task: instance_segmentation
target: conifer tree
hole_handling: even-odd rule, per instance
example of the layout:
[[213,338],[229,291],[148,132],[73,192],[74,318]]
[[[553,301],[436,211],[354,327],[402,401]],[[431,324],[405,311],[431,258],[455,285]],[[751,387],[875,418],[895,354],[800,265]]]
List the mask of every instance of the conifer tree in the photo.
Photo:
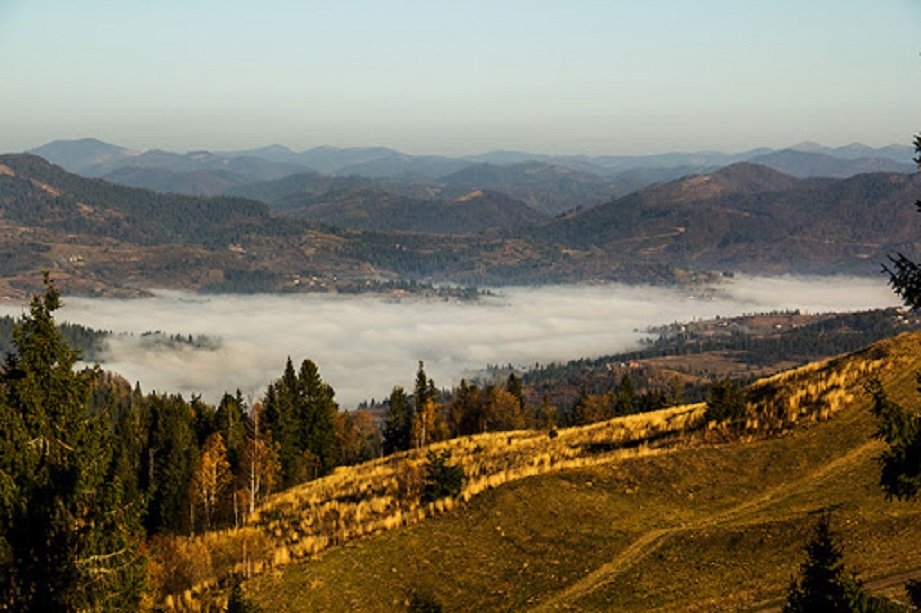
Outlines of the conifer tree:
[[0,602],[13,611],[129,610],[137,608],[143,581],[143,565],[138,546],[141,534],[138,507],[126,497],[114,469],[114,441],[107,413],[88,411],[91,372],[74,373],[73,367],[79,355],[66,344],[51,315],[61,304],[59,294],[45,274],[45,295],[33,297],[29,312],[15,328],[13,335],[15,349],[0,372]]
[[316,460],[314,478],[326,473],[335,466],[336,425],[338,407],[334,400],[334,389],[323,381],[315,363],[310,360],[304,360],[299,370],[298,377],[297,412],[300,428],[300,447]]
[[264,401],[266,424],[271,431],[272,438],[278,444],[282,486],[287,487],[305,481],[308,473],[303,450],[300,444],[300,429],[297,412],[297,403],[298,381],[290,356],[286,362],[283,377],[269,385]]
[[513,395],[517,400],[522,411],[523,414],[526,408],[526,404],[523,392],[523,387],[521,378],[517,376],[514,372],[509,374],[506,384],[506,391]]
[[718,421],[735,421],[744,416],[746,408],[746,397],[745,390],[727,376],[723,379],[714,379],[710,382],[705,416],[707,420]]
[[246,430],[246,402],[238,389],[235,395],[225,393],[218,405],[215,412],[215,431],[221,434],[227,448],[228,460],[233,471],[238,472],[245,444]]
[[395,386],[390,395],[387,413],[385,417],[383,428],[383,437],[384,453],[388,454],[403,450],[409,449],[411,442],[412,417],[408,398],[402,387]]
[[[870,381],[867,387],[873,397],[873,410],[879,422],[877,436],[885,441],[888,447],[880,459],[881,467],[880,482],[888,497],[914,498],[921,487],[921,415],[916,411],[909,411],[889,400],[878,381]],[[891,267],[885,265],[883,270],[889,274],[891,287],[900,297],[905,305],[916,311],[921,309],[921,266],[900,253],[896,257],[889,256]],[[916,155],[915,162],[921,170],[921,135],[917,135],[914,140]],[[921,212],[921,199],[915,204]],[[917,379],[921,390],[921,373]]]
[[822,515],[815,528],[813,536],[805,547],[807,557],[800,568],[800,581],[792,580],[788,592],[788,596],[784,611],[791,613],[822,611],[850,611],[844,576],[841,551],[832,538],[828,515]]
[[144,519],[149,533],[164,531],[187,535],[191,529],[190,499],[188,486],[198,459],[198,444],[195,429],[195,416],[192,407],[178,395],[163,395],[154,393],[149,395],[145,402],[149,416],[150,430],[147,447],[142,457],[142,484],[146,494],[148,511]]
[[430,391],[429,380],[424,370],[424,365],[421,359],[418,363],[418,369],[414,387],[413,400],[414,412],[418,412],[430,397]]
[[636,412],[636,389],[632,378],[628,373],[624,373],[621,379],[617,392],[615,404],[615,412],[619,415],[627,415]]
[[338,411],[334,398],[334,390],[322,380],[315,364],[309,360],[304,360],[296,373],[292,361],[288,357],[283,376],[269,386],[264,399],[266,424],[270,430],[273,439],[278,445],[282,484],[287,487],[324,474],[335,465],[336,419]]

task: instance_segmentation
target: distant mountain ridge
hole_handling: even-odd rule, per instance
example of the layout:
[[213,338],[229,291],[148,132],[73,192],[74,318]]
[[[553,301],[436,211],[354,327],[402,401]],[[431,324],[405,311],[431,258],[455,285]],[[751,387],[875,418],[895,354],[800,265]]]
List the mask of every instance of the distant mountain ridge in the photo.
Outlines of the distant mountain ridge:
[[714,270],[738,270],[763,273],[800,272],[876,274],[888,254],[900,251],[916,253],[921,221],[910,205],[921,188],[921,174],[870,173],[842,179],[815,178],[799,179],[757,164],[737,163],[709,174],[693,176],[651,187],[588,210],[577,212],[527,231],[530,238],[561,243],[580,249],[622,250],[643,256]]
[[[257,199],[284,213],[307,213],[291,203],[324,200],[350,206],[347,213],[334,206],[312,208],[316,221],[344,227],[368,228],[369,219],[381,220],[380,230],[396,229],[381,212],[401,198],[404,205],[416,200],[415,209],[424,216],[428,211],[442,209],[464,194],[480,190],[526,204],[541,216],[555,216],[578,209],[587,209],[658,183],[711,172],[738,162],[758,163],[796,177],[822,176],[844,178],[867,172],[913,172],[911,148],[894,145],[877,149],[858,144],[832,149],[808,141],[780,151],[762,148],[731,154],[710,151],[632,156],[616,155],[553,155],[499,150],[471,156],[410,155],[385,147],[317,147],[299,152],[278,144],[244,150],[211,152],[202,150],[179,153],[153,149],[141,153],[91,138],[68,141],[57,141],[35,148],[32,152],[83,176],[104,178],[115,183],[163,192],[207,196],[234,195]],[[440,224],[409,224],[406,229],[422,227],[452,232],[450,220],[455,220],[454,232],[466,232],[483,225],[449,215]],[[364,187],[361,197],[343,198],[341,191]],[[508,227],[510,223],[492,216],[496,228]],[[522,224],[534,220],[534,215],[516,215]],[[383,201],[376,204],[371,196],[376,192]]]
[[430,184],[400,184],[412,193],[379,192],[379,184],[369,179],[304,173],[286,187],[300,186],[297,194],[266,203],[238,197],[194,197],[132,188],[74,175],[34,155],[2,155],[0,163],[0,294],[19,295],[39,284],[41,269],[53,270],[69,292],[118,294],[153,287],[235,291],[294,291],[308,286],[327,290],[360,279],[402,279],[491,285],[612,280],[635,283],[675,283],[723,272],[875,275],[888,254],[901,251],[917,259],[921,220],[911,205],[921,188],[921,174],[869,173],[843,179],[816,178],[798,179],[763,166],[743,162],[703,174],[686,176],[549,219],[522,201],[486,188],[429,193]]

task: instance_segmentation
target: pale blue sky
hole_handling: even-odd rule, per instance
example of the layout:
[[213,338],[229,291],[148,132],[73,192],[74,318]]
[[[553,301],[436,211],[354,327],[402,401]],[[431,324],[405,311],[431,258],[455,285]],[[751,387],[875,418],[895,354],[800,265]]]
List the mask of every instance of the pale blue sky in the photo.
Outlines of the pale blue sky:
[[921,127],[921,3],[917,0],[567,0],[474,0],[453,2],[397,0],[282,1],[200,0],[113,1],[0,0],[0,151],[22,150],[56,138],[90,136],[136,148],[240,148],[277,142],[298,149],[321,145],[385,145],[416,153],[468,153],[501,148],[548,152],[624,153],[782,146],[809,139],[835,146],[859,140],[872,145],[905,142]]

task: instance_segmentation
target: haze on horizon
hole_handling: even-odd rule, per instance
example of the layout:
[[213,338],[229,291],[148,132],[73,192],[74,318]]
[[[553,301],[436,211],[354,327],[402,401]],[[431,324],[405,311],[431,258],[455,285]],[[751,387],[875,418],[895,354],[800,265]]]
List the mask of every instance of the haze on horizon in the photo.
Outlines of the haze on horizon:
[[910,0],[740,3],[727,0],[630,2],[619,1],[477,0],[461,3],[355,0],[344,2],[209,0],[193,3],[165,0],[155,3],[74,0],[38,2],[11,0],[0,4],[0,54],[4,59],[4,86],[0,91],[0,151],[21,151],[52,140],[91,136],[137,149],[236,149],[278,143],[300,150],[316,146],[389,146],[411,153],[466,154],[495,149],[518,149],[545,153],[636,154],[683,150],[739,151],[761,146],[781,147],[809,139],[833,146],[859,141],[874,146],[906,142],[917,128],[916,101],[921,72],[916,35],[921,25],[921,5]]

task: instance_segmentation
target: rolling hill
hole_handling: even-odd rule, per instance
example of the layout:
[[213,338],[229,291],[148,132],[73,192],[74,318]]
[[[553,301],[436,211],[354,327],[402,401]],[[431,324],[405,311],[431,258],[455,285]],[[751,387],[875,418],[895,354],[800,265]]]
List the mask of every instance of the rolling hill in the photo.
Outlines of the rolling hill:
[[[471,284],[558,281],[592,277],[671,284],[687,276],[669,266],[622,256],[615,261],[600,253],[572,257],[559,246],[475,233],[457,241],[455,235],[394,233],[334,229],[291,217],[274,214],[267,205],[251,200],[229,197],[202,198],[137,189],[70,174],[38,157],[24,154],[0,156],[0,294],[19,297],[39,288],[42,270],[51,270],[64,292],[85,294],[134,295],[152,287],[218,291],[335,291],[342,283],[353,288],[356,280],[408,279]],[[478,223],[479,211],[531,216],[524,206],[498,198],[471,197],[468,201],[451,204],[470,223]]]
[[501,193],[479,190],[475,190],[451,200],[423,200],[368,188],[356,188],[328,192],[319,196],[294,196],[275,201],[271,207],[277,212],[333,226],[379,231],[429,233],[476,233],[494,229],[521,227],[538,223],[547,217],[525,204]]
[[[714,278],[714,271],[741,271],[753,273],[877,274],[888,253],[915,255],[920,220],[909,204],[916,199],[921,175],[874,173],[843,179],[797,179],[762,166],[740,163],[709,174],[682,178],[547,221],[523,203],[487,189],[447,192],[414,183],[407,193],[379,189],[366,178],[337,178],[307,173],[260,186],[267,197],[297,187],[299,196],[279,198],[270,205],[239,197],[199,197],[159,193],[77,176],[32,155],[0,155],[0,287],[7,296],[35,290],[44,268],[58,275],[66,292],[130,293],[153,287],[234,291],[329,290],[357,279],[402,279],[482,285],[613,280],[631,283],[681,283]],[[350,229],[334,228],[331,224],[358,226]]]
[[[270,497],[243,528],[186,539],[183,550],[210,561],[209,573],[242,572],[252,577],[243,586],[248,599],[272,610],[403,610],[414,593],[457,610],[731,610],[776,608],[803,557],[802,547],[820,510],[834,508],[833,526],[842,534],[846,566],[857,571],[873,590],[896,595],[906,578],[921,576],[921,559],[914,544],[921,538],[921,503],[887,501],[879,488],[876,456],[881,451],[863,384],[877,376],[897,403],[915,401],[915,373],[921,366],[921,333],[909,333],[874,345],[862,351],[759,380],[749,388],[745,419],[732,425],[706,422],[702,405],[682,406],[559,431],[556,437],[530,431],[485,434],[448,441],[345,469]],[[468,477],[460,496],[420,505],[416,495],[426,451],[446,449]],[[167,598],[169,605],[222,600],[220,586],[202,570],[179,578],[189,591]]]
[[526,203],[544,214],[552,216],[571,209],[578,205],[590,207],[609,198],[617,189],[610,181],[598,176],[563,166],[534,161],[508,165],[482,164],[466,168],[441,178],[443,184],[456,190],[479,190],[486,189],[503,192]]
[[920,175],[873,173],[842,179],[797,179],[762,166],[742,162],[706,175],[690,177],[652,187],[543,225],[529,233],[532,238],[563,243],[574,248],[634,253],[683,266],[722,270],[817,273],[846,272],[875,275],[887,254],[902,251],[914,254],[921,220],[908,204],[914,201],[921,185]]

